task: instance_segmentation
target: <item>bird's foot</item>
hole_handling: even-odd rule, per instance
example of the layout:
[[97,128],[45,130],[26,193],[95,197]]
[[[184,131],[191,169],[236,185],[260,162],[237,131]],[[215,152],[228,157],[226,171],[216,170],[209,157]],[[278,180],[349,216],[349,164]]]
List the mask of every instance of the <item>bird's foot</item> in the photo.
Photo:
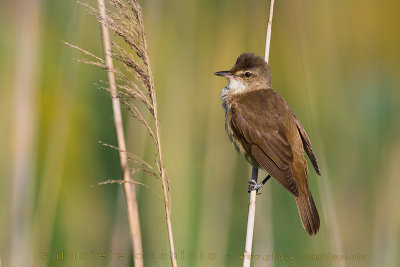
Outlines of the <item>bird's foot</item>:
[[258,190],[265,184],[260,183],[258,184],[253,180],[248,181],[249,184],[248,189],[248,193],[250,193],[252,191],[256,190],[258,195]]
[[260,188],[264,186],[264,185],[268,180],[271,176],[269,174],[262,182],[257,184],[257,182],[253,180],[248,181],[249,184],[248,189],[248,193],[250,193],[252,191],[256,190],[258,195],[259,194],[261,193],[258,193],[258,191]]

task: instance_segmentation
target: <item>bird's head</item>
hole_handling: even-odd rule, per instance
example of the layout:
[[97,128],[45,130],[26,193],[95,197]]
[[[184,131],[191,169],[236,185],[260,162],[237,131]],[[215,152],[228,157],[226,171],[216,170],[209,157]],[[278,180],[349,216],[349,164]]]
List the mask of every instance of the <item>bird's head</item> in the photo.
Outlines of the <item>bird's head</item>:
[[228,71],[220,71],[215,73],[215,75],[227,78],[229,82],[228,86],[225,88],[232,93],[241,93],[245,91],[252,90],[264,89],[272,87],[271,80],[271,74],[269,66],[267,62],[262,58],[252,53],[242,53],[238,58],[234,66]]

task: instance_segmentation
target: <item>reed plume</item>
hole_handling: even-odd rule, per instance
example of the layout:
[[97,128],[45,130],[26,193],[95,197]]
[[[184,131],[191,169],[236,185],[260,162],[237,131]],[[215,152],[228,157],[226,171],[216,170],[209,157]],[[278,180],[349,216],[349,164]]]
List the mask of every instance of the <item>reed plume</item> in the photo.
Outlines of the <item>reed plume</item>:
[[[105,69],[108,73],[109,83],[102,82],[101,88],[107,90],[112,98],[114,115],[118,141],[118,149],[120,153],[121,166],[124,178],[123,182],[128,206],[128,214],[131,231],[135,266],[143,266],[142,257],[134,256],[142,253],[138,212],[134,187],[138,183],[132,180],[131,175],[142,172],[161,180],[164,200],[172,266],[177,266],[173,239],[170,208],[171,200],[168,177],[163,163],[160,136],[160,123],[158,118],[156,94],[146,41],[141,7],[137,0],[109,0],[110,9],[106,10],[103,0],[98,0],[98,9],[84,3],[79,3],[86,8],[87,12],[96,18],[102,26],[103,42],[105,53],[105,60],[77,46],[67,43],[66,44],[82,52],[86,56],[78,61]],[[122,118],[120,108],[120,102],[131,116],[139,121],[147,131],[154,144],[156,151],[155,166],[139,156],[126,151],[125,140],[123,133]],[[108,34],[108,30],[114,33],[120,43],[111,42]],[[113,67],[113,60],[117,63],[117,67]],[[132,164],[128,167],[127,163],[128,159]]]

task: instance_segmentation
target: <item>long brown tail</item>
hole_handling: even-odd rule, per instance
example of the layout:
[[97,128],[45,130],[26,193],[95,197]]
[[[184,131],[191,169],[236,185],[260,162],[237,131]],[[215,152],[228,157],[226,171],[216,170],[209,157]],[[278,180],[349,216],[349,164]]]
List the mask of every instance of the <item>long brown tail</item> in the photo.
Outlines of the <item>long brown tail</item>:
[[299,195],[295,198],[299,214],[304,228],[308,233],[310,236],[314,235],[319,231],[320,225],[320,219],[314,202],[311,194],[309,191],[305,193],[300,190]]

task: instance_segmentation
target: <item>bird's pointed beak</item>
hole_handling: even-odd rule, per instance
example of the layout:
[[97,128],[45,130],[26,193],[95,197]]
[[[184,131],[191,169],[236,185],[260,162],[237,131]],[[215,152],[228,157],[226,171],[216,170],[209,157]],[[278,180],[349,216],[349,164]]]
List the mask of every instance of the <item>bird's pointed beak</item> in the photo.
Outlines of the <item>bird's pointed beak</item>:
[[220,71],[213,74],[219,76],[224,77],[230,79],[230,78],[234,78],[236,76],[234,75],[229,71]]

